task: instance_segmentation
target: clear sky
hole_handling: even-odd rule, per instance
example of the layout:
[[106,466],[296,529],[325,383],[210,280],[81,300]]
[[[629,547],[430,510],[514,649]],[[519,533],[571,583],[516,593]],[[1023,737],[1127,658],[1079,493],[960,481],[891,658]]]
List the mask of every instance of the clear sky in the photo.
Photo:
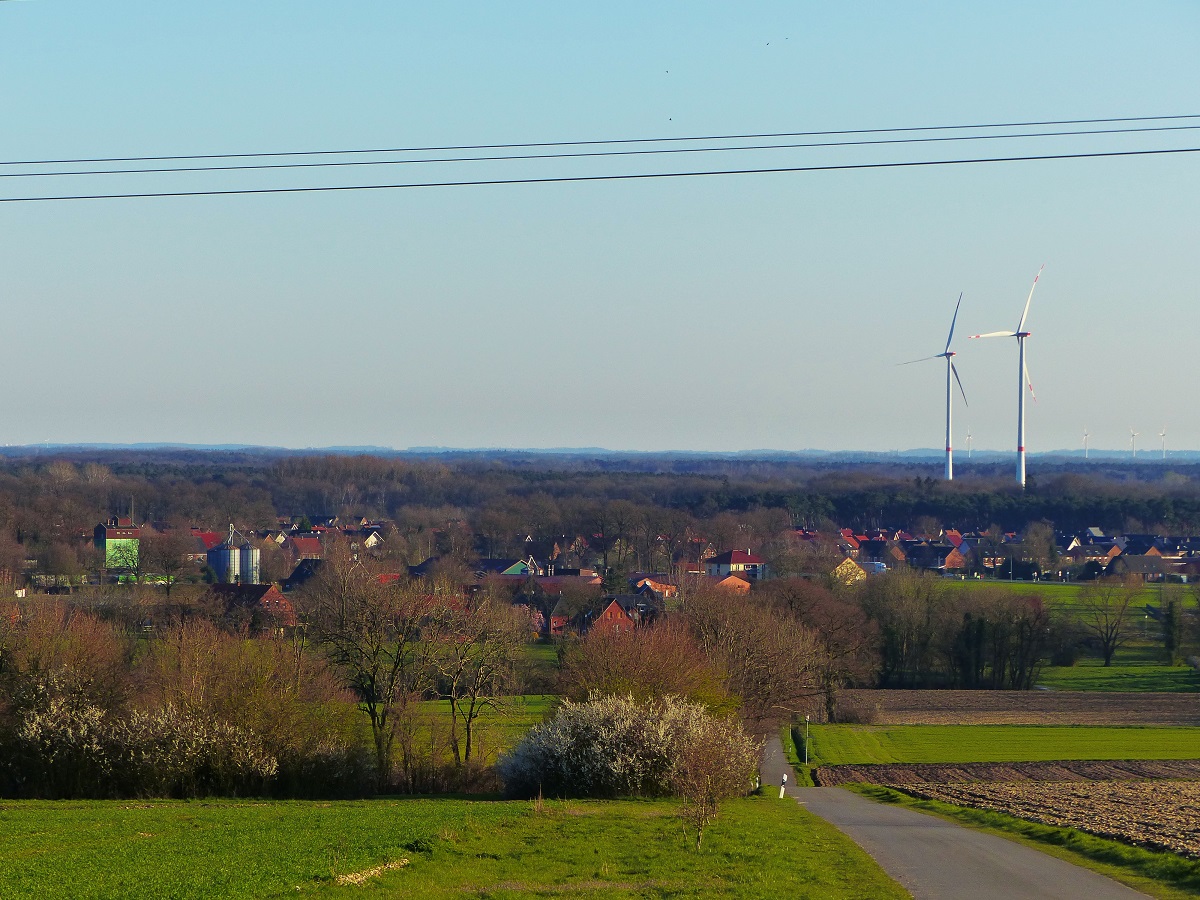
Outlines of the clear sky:
[[[1079,448],[1085,426],[1093,447],[1128,447],[1131,425],[1141,445],[1199,449],[1197,319],[1200,154],[1171,156],[660,180],[284,195],[0,204],[0,292],[9,362],[0,407],[0,443],[169,441],[310,446],[349,444],[642,449],[900,449],[941,445],[944,368],[894,364],[941,351],[957,294],[965,293],[958,334],[1014,328],[1037,266],[1047,263],[1030,315],[1029,366],[1039,402],[1029,408],[1029,449]],[[0,161],[735,134],[1200,113],[1200,7],[1190,2],[963,3],[639,2],[408,2],[3,0],[0,12]],[[623,172],[1165,147],[1200,147],[1200,130],[1163,134],[1062,139],[1030,145],[772,151],[755,155],[429,167],[75,179],[0,179],[0,196]],[[1017,389],[1015,341],[955,342],[970,409],[956,408],[956,445],[970,426],[976,449],[1013,447]]]

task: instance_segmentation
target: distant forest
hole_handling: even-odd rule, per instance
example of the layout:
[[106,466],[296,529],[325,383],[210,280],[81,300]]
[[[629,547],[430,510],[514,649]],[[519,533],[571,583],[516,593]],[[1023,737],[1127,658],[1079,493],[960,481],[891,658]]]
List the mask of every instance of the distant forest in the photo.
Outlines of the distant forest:
[[767,459],[645,455],[594,456],[504,452],[441,454],[427,457],[273,454],[264,452],[132,451],[94,450],[0,459],[0,542],[30,550],[79,537],[108,516],[133,514],[139,521],[181,526],[275,528],[280,516],[334,516],[392,520],[406,529],[440,528],[455,520],[477,533],[525,531],[537,539],[602,531],[606,522],[638,515],[696,522],[760,516],[810,529],[939,526],[944,528],[1021,530],[1032,522],[1047,522],[1063,532],[1097,526],[1109,531],[1187,535],[1200,528],[1200,464],[1077,462],[1033,467],[1028,488],[1022,492],[1012,482],[1008,464],[976,465],[968,475],[947,484],[935,464],[835,463]]

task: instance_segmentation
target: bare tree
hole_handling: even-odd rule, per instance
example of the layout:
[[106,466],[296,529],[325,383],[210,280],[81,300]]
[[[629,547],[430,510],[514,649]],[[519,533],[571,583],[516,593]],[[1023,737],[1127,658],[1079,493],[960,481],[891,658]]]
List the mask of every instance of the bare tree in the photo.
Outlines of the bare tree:
[[[485,595],[481,602],[471,607],[447,608],[444,612],[445,618],[439,630],[441,641],[436,663],[441,680],[441,694],[450,702],[451,716],[450,740],[456,767],[470,764],[475,744],[475,724],[485,711],[498,705],[503,691],[511,682],[515,662],[526,639],[528,628],[511,604]],[[458,730],[462,722],[462,741]]]
[[561,680],[562,692],[571,700],[582,701],[593,695],[631,696],[638,700],[673,695],[680,696],[719,711],[729,711],[735,707],[735,702],[723,685],[721,675],[701,650],[685,624],[679,618],[669,618],[651,626],[616,632],[604,630],[594,631],[581,641],[564,647]]
[[140,543],[140,554],[145,571],[153,575],[162,575],[165,579],[166,592],[169,597],[173,585],[181,575],[198,569],[189,557],[196,549],[196,540],[188,530],[175,528],[156,533],[145,528]]
[[1141,581],[1135,577],[1123,579],[1113,578],[1101,579],[1088,584],[1080,591],[1078,604],[1081,622],[1084,628],[1096,638],[1100,646],[1104,667],[1110,666],[1115,652],[1129,641],[1133,634],[1133,604],[1142,586]]
[[695,721],[692,729],[680,735],[680,744],[673,759],[672,790],[683,802],[680,813],[685,823],[693,828],[696,838],[695,850],[700,851],[705,828],[715,820],[722,801],[747,794],[751,786],[751,779],[757,766],[759,747],[736,723],[716,718],[705,718]]
[[793,617],[772,609],[753,595],[741,596],[718,590],[699,589],[690,594],[685,613],[696,640],[709,659],[727,675],[729,689],[742,700],[742,717],[753,731],[767,730],[810,708],[814,698],[820,694],[818,675],[819,648],[812,632]]
[[404,717],[432,684],[432,658],[437,645],[428,632],[434,624],[435,599],[408,584],[385,586],[343,542],[331,542],[318,573],[302,590],[299,604],[316,639],[359,700],[359,707],[369,718],[380,789],[386,788],[391,774],[397,720]]
[[816,671],[822,690],[827,721],[837,721],[837,703],[840,690],[848,684],[872,680],[879,667],[879,625],[869,619],[858,604],[836,595],[821,585],[805,579],[793,578],[767,582],[759,589],[765,598],[786,609],[813,632],[821,652],[816,663]]

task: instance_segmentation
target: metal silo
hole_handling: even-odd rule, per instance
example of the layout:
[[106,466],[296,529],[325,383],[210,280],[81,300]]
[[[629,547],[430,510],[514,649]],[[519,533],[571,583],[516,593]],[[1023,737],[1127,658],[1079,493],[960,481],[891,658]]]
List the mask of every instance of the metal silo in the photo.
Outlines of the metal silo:
[[260,549],[247,542],[242,544],[238,551],[241,579],[242,584],[258,584],[260,580]]
[[220,544],[208,551],[207,556],[208,564],[213,571],[218,583],[238,583],[240,573],[240,557],[238,549],[229,542]]

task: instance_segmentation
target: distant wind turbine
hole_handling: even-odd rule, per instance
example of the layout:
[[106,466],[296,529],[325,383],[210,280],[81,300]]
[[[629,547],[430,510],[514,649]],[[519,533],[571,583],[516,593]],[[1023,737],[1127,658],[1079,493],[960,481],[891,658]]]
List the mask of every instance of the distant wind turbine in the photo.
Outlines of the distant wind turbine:
[[1166,430],[1164,425],[1162,432],[1160,432],[1159,436],[1161,440],[1162,450],[1162,458],[1165,460],[1167,456],[1166,445]]
[[972,458],[971,457],[972,449],[972,435],[969,426],[968,427],[965,441],[967,448],[968,455],[968,459]]
[[944,351],[938,354],[900,364],[905,365],[937,359],[946,359],[946,416],[945,449],[946,454],[945,475],[946,480],[953,480],[952,421],[952,378],[957,384],[966,406],[967,400],[953,360],[955,352],[950,350],[962,296],[961,292],[955,309]]
[[1085,427],[1083,434],[1083,440],[1084,458],[1087,459],[1088,457],[1088,446],[1089,432]]
[[1136,438],[1140,433],[1134,431],[1132,427],[1130,427],[1131,442],[1131,453],[1133,458],[1136,459]]
[[969,336],[973,339],[996,337],[1013,337],[1017,339],[1019,352],[1018,377],[1019,382],[1018,391],[1017,469],[1015,478],[1022,489],[1026,482],[1025,414],[1024,392],[1027,385],[1032,397],[1037,401],[1029,378],[1025,357],[1025,340],[1031,333],[1023,330],[1028,315],[1033,294],[1045,264],[1043,264],[1036,275],[1025,305],[1018,327],[1015,332],[1001,331]]

